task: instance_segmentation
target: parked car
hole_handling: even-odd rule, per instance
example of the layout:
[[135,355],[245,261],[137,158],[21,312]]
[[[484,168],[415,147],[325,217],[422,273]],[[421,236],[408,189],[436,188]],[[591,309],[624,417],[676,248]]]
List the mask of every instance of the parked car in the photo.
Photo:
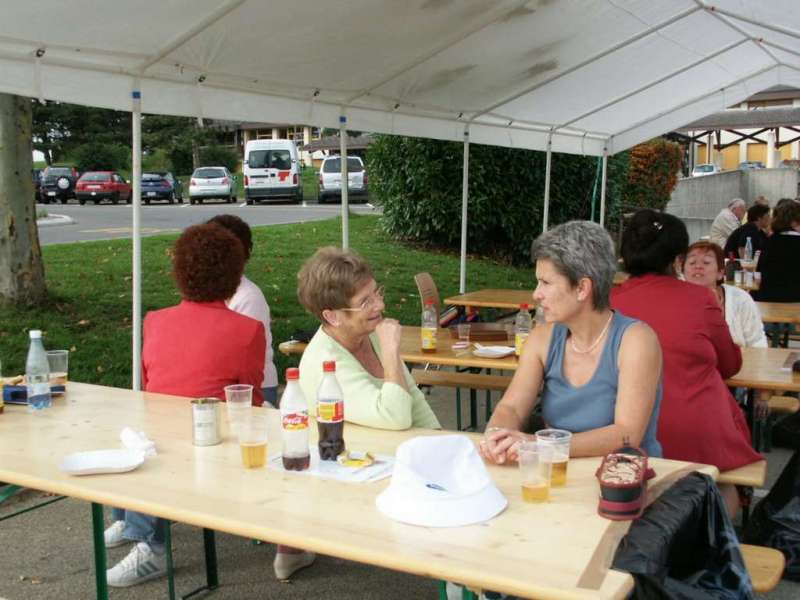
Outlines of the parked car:
[[110,200],[114,205],[122,201],[131,204],[132,189],[130,183],[123,178],[120,174],[114,171],[88,171],[79,178],[75,187],[75,193],[79,203],[83,206],[88,199],[96,204],[103,200]]
[[75,185],[78,179],[78,172],[73,166],[49,166],[44,169],[42,174],[40,186],[40,201],[45,204],[58,201],[64,204],[70,199],[75,197]]
[[[319,202],[324,203],[329,199],[335,197],[341,198],[341,156],[329,156],[324,159],[320,167],[319,180]],[[347,160],[348,176],[348,197],[367,196],[367,175],[361,158],[356,156],[348,156]]]
[[272,139],[270,140],[251,140],[246,143],[243,164],[245,197],[248,204],[274,198],[288,198],[300,203],[303,198],[303,190],[300,178],[300,163],[297,147],[294,141],[283,139]]
[[800,159],[785,159],[781,161],[780,166],[783,168],[793,168],[797,169],[800,168]]
[[695,166],[692,172],[692,177],[711,175],[719,173],[722,171],[718,165],[714,164],[700,164]]
[[40,192],[42,173],[43,169],[32,169],[32,180],[34,187],[34,198],[38,201],[40,197]]
[[739,163],[738,170],[747,170],[764,169],[765,167],[764,163],[759,161],[746,161]]
[[142,174],[142,178],[141,197],[145,204],[149,204],[154,200],[166,200],[171,204],[176,201],[182,203],[182,184],[171,172],[163,171],[158,172],[146,172]]
[[189,195],[191,204],[202,203],[208,199],[221,199],[230,203],[236,200],[233,177],[226,167],[202,167],[195,170],[190,179]]

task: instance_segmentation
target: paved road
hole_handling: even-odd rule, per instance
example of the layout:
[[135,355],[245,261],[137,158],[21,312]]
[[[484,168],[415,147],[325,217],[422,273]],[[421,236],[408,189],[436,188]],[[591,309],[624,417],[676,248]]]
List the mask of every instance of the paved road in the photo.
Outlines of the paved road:
[[[248,206],[243,203],[233,204],[216,203],[200,205],[178,205],[156,204],[142,207],[142,232],[143,236],[179,231],[188,226],[205,221],[217,214],[228,213],[237,215],[253,226],[292,223],[326,219],[340,214],[341,207],[337,204],[323,205],[310,203],[306,206],[287,204],[277,204]],[[132,214],[130,205],[58,205],[37,205],[37,209],[44,209],[51,215],[64,215],[72,217],[74,224],[39,227],[40,242],[44,245],[82,241],[121,238],[130,238],[132,230]],[[351,212],[374,214],[372,205],[356,204],[351,206]]]

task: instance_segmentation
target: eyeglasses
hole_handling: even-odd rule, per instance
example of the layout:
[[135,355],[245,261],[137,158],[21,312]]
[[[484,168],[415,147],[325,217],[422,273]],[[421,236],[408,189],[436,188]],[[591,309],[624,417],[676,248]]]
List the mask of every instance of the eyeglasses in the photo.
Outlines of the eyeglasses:
[[358,307],[347,307],[339,309],[340,310],[351,312],[358,312],[368,310],[372,308],[377,304],[383,302],[385,291],[385,286],[379,286],[373,293],[363,300]]

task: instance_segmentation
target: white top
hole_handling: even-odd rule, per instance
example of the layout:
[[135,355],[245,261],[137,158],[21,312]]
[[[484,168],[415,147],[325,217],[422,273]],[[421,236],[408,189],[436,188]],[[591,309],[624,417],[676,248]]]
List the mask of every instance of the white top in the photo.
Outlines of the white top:
[[740,226],[741,222],[731,210],[727,207],[722,209],[712,223],[709,236],[710,241],[724,248],[728,238],[732,232]]
[[266,350],[263,387],[273,387],[278,385],[277,371],[273,359],[272,337],[270,327],[270,310],[264,295],[258,286],[243,275],[235,293],[226,303],[227,307],[236,312],[257,320],[263,323],[266,337]]
[[725,318],[732,338],[735,344],[745,347],[760,347],[764,348],[768,346],[760,313],[756,304],[748,292],[733,286],[723,285],[725,294]]

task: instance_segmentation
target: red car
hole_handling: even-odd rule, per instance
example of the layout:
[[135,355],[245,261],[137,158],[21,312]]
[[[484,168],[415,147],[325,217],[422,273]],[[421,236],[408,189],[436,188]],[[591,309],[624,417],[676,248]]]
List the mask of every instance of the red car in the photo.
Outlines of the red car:
[[114,204],[123,201],[131,204],[132,187],[124,178],[114,171],[88,171],[82,175],[76,183],[75,192],[78,201],[82,206],[88,199],[96,204],[105,199],[109,200]]

